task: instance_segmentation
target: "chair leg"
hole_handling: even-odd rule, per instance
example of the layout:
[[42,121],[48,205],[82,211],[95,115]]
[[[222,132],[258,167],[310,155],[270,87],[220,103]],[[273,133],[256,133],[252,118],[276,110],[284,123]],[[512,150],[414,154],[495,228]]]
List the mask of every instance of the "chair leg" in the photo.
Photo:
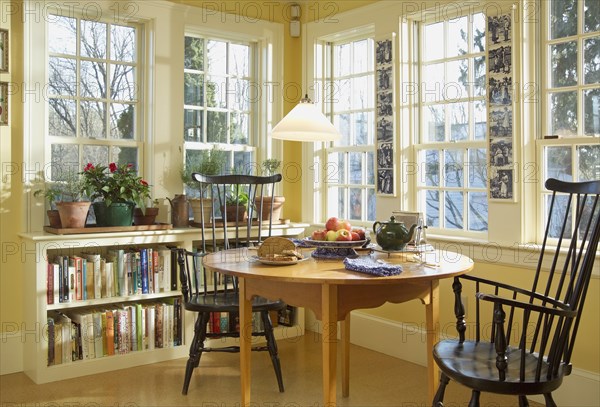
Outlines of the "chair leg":
[[284,392],[284,388],[282,376],[281,368],[276,341],[274,337],[272,323],[268,311],[262,311],[261,316],[263,321],[265,336],[267,343],[268,349],[275,372],[280,392]]
[[529,405],[527,397],[524,395],[519,395],[519,407],[528,407]]
[[557,405],[553,399],[551,393],[546,393],[548,394],[544,394],[545,402],[546,403],[546,407],[557,407]]
[[480,405],[479,399],[480,397],[480,391],[476,390],[473,390],[471,399],[468,405],[468,407],[479,407]]
[[440,382],[436,393],[432,402],[432,406],[435,407],[443,407],[443,401],[446,387],[450,380],[444,373],[441,373],[440,378]]
[[182,393],[183,395],[187,395],[189,385],[194,368],[198,367],[204,344],[204,341],[206,337],[206,326],[209,314],[205,313],[200,313],[196,320],[194,331],[194,335],[190,347],[189,358],[187,362]]

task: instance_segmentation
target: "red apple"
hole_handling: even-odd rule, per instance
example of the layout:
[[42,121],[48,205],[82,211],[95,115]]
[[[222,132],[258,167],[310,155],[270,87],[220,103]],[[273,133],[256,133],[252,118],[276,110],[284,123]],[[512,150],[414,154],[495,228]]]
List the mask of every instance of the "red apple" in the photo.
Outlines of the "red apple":
[[338,221],[337,230],[341,230],[344,229],[350,231],[351,231],[352,227],[349,221],[347,220],[340,220]]
[[336,240],[339,241],[350,241],[352,240],[352,236],[351,232],[346,229],[341,229],[336,232],[337,233],[337,237]]
[[366,234],[365,229],[361,228],[353,228],[352,227],[351,232],[357,233],[359,235],[359,239],[356,240],[365,240],[366,238]]
[[326,222],[325,226],[328,231],[331,230],[336,231],[338,226],[339,220],[337,217],[330,217]]
[[326,239],[327,230],[323,229],[319,229],[312,232],[311,237],[312,240],[321,241],[325,241]]
[[351,231],[350,234],[351,232],[352,239],[353,241],[357,241],[362,240],[357,232]]
[[336,241],[337,239],[337,232],[333,230],[328,230],[326,236],[327,241]]

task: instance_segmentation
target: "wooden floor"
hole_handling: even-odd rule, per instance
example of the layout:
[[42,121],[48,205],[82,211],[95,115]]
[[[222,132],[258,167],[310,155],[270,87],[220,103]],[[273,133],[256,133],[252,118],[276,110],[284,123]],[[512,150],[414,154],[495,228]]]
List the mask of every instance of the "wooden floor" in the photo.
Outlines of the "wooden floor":
[[[202,355],[200,366],[194,373],[187,396],[180,395],[185,366],[185,359],[121,370],[41,385],[36,385],[22,373],[0,376],[0,406],[94,407],[101,406],[123,407],[152,406],[196,406],[211,407],[240,406],[239,354],[214,353]],[[252,399],[254,406],[275,407],[318,406],[322,404],[320,336],[308,331],[304,337],[278,342],[286,391],[279,394],[274,373],[267,353],[252,353]],[[338,406],[375,406],[414,407],[427,406],[426,393],[426,368],[356,346],[351,346],[350,398],[341,398],[341,386],[338,380]],[[447,407],[467,406],[471,392],[452,381],[447,389],[445,403]],[[518,406],[516,398],[487,394],[481,394],[481,407]],[[530,406],[540,406],[534,402]]]

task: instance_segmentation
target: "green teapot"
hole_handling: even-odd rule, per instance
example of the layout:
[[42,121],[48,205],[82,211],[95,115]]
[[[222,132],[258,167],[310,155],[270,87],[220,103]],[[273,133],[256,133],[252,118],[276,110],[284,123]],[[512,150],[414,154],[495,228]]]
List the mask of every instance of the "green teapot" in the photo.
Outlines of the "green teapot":
[[389,222],[382,222],[376,221],[373,225],[373,232],[374,232],[377,244],[384,250],[389,251],[398,251],[403,250],[406,245],[412,238],[414,231],[417,226],[416,224],[411,226],[409,231],[405,226],[403,222],[396,222],[394,216],[391,216]]

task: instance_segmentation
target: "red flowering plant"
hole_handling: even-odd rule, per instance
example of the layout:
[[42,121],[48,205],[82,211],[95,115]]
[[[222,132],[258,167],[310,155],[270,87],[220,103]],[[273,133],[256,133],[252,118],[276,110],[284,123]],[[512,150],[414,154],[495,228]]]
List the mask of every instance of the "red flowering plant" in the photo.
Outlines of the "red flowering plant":
[[110,163],[108,167],[88,163],[85,167],[82,173],[84,187],[82,188],[92,201],[100,200],[105,202],[107,206],[117,202],[133,202],[145,212],[146,202],[150,197],[150,188],[147,182],[138,176],[132,164],[125,164],[119,165],[115,163]]

